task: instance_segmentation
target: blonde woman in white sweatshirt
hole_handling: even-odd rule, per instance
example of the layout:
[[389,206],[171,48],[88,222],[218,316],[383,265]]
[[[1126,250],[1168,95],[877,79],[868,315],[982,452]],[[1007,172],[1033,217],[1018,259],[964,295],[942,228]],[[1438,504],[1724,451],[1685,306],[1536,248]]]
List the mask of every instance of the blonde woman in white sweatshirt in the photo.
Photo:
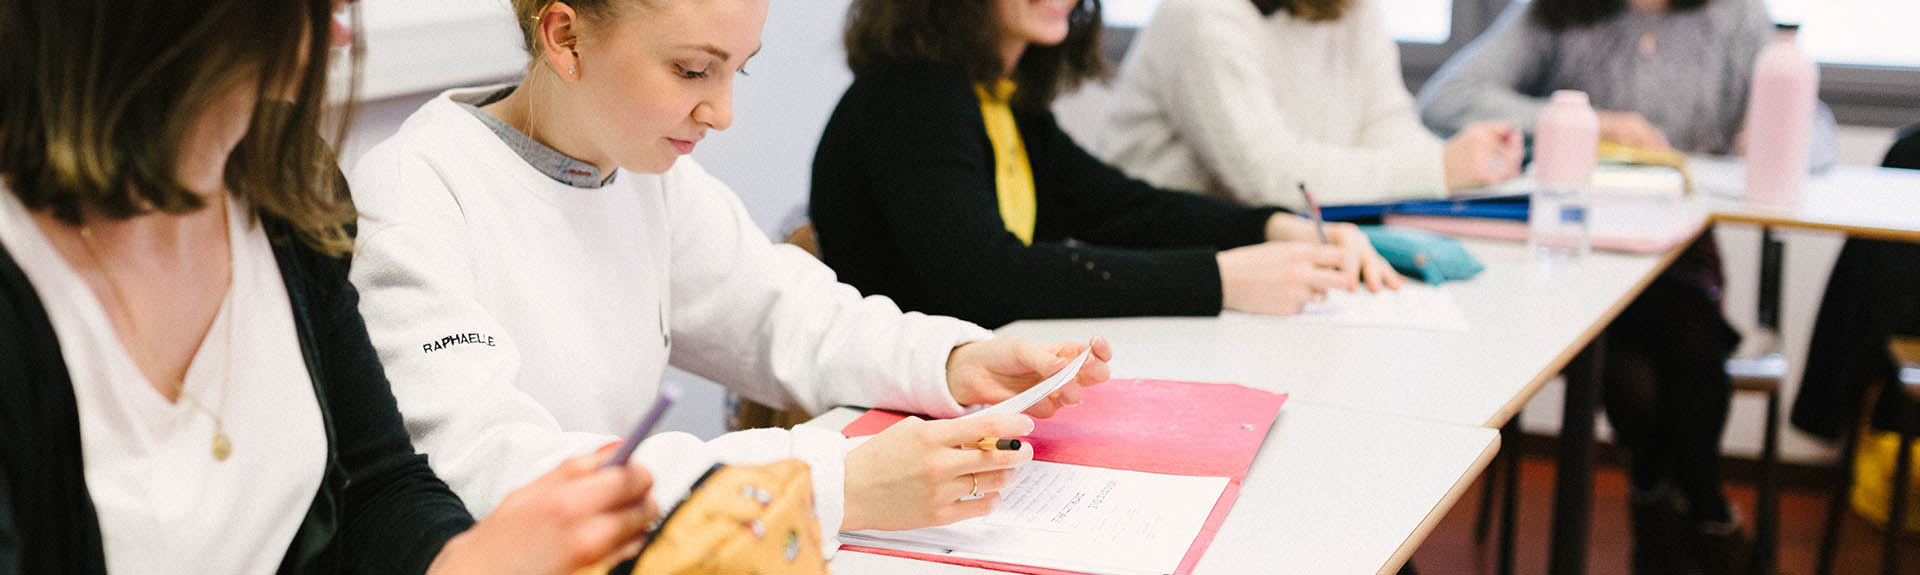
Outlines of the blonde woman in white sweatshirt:
[[[863,298],[802,250],[768,242],[731,191],[686,156],[705,135],[730,126],[732,80],[759,47],[768,0],[513,0],[533,63],[521,84],[451,91],[431,101],[361,159],[350,178],[361,218],[351,277],[361,293],[361,308],[416,445],[477,516],[487,514],[509,492],[566,458],[613,442],[655,397],[668,364],[708,377],[755,401],[817,412],[840,404],[891,408],[944,417],[1009,397],[1064,367],[1086,344],[1043,344],[1003,338],[960,320],[902,312],[886,298]],[[831,552],[837,529],[900,529],[945,523],[986,513],[1032,451],[986,452],[953,448],[967,440],[1030,433],[1033,422],[1020,414],[957,421],[909,422],[858,446],[829,430],[745,430],[704,443],[687,434],[665,433],[644,443],[634,458],[655,476],[652,496],[667,510],[713,462],[752,463],[798,456],[811,466],[816,507]],[[1106,380],[1109,350],[1099,342],[1077,380],[1028,412],[1041,417],[1080,400],[1080,386]]]
[[1396,47],[1371,0],[1166,0],[1135,40],[1107,106],[1098,155],[1132,175],[1161,187],[1211,192],[1251,203],[1301,209],[1305,205],[1297,186],[1305,182],[1323,205],[1448,197],[1453,192],[1498,183],[1519,174],[1522,138],[1508,123],[1470,124],[1444,143],[1421,125],[1415,103],[1403,84]]

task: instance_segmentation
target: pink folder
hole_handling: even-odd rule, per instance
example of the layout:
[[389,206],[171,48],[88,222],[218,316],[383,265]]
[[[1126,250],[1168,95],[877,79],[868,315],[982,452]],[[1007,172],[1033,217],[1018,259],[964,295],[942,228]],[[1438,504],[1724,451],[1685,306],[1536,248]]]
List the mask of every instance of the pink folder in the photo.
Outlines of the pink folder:
[[[1677,221],[1674,225],[1627,231],[1604,229],[1595,229],[1590,232],[1590,244],[1594,250],[1647,254],[1662,253],[1685,241],[1689,241],[1700,233],[1706,222],[1705,217],[1691,220]],[[1418,215],[1389,215],[1384,218],[1385,225],[1414,228],[1451,236],[1523,242],[1527,241],[1528,222],[1522,221],[1482,218]]]
[[[1035,460],[1175,475],[1226,477],[1230,480],[1175,574],[1189,574],[1223,522],[1235,499],[1247,472],[1287,395],[1249,388],[1240,385],[1149,380],[1114,380],[1087,388],[1082,404],[1060,410],[1053,418],[1037,419],[1036,431],[1025,439],[1034,446]],[[844,549],[1035,575],[1058,575],[1072,572],[1059,570],[911,552],[847,545]],[[906,417],[901,413],[872,410],[843,429],[845,436],[854,437],[877,433]]]

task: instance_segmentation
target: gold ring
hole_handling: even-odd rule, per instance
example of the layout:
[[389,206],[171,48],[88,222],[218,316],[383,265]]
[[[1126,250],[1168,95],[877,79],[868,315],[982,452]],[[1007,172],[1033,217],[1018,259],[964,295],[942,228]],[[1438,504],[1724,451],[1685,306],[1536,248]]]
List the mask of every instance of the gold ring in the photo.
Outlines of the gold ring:
[[982,496],[979,486],[978,478],[977,474],[969,474],[969,476],[972,480],[973,486],[969,497],[977,498]]

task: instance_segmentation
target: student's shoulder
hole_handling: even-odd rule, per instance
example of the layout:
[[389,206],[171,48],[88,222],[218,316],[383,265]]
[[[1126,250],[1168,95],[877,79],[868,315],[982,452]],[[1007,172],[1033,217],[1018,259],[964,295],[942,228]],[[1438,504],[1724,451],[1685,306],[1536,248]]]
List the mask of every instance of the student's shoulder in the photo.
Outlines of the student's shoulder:
[[[1158,8],[1148,25],[1136,40],[1135,53],[1147,55],[1139,60],[1150,66],[1172,69],[1189,66],[1197,54],[1232,46],[1234,50],[1256,50],[1257,40],[1269,35],[1268,20],[1250,0],[1166,0]],[[1285,18],[1283,14],[1273,18]],[[1133,65],[1131,57],[1127,65]]]
[[467,134],[458,124],[466,113],[443,96],[430,101],[406,119],[393,135],[370,148],[356,160],[347,175],[352,195],[363,216],[371,214],[395,215],[429,211],[457,210],[449,177],[481,177],[485,162],[477,152],[465,148],[487,142],[491,134]]
[[957,67],[922,61],[918,62],[883,62],[870,65],[856,72],[853,84],[848,91],[849,100],[861,100],[880,105],[909,105],[922,108],[943,102],[964,101],[971,102],[974,97],[965,73]]
[[1718,19],[1743,19],[1751,17],[1756,14],[1768,14],[1766,0],[1720,0],[1712,2],[1708,2],[1702,7],[1710,17]]
[[1768,29],[1773,21],[1764,0],[1722,0],[1708,3],[1702,8],[1713,29],[1728,33],[1735,44],[1740,44],[1748,39],[1744,36],[1755,28]]
[[1158,8],[1153,17],[1151,25],[1156,28],[1188,28],[1219,25],[1223,23],[1238,24],[1247,24],[1260,22],[1266,18],[1250,0],[1166,0]]
[[449,98],[450,91],[425,103],[405,119],[394,134],[367,150],[357,161],[351,177],[357,184],[363,173],[406,172],[427,169],[438,171],[460,171],[491,162],[505,147],[496,145],[499,138],[467,109]]
[[448,113],[461,111],[443,96],[428,101],[406,118],[392,135],[369,148],[357,161],[352,175],[356,181],[361,173],[376,170],[394,170],[405,164],[428,162],[437,157],[453,154],[448,142],[457,142],[455,121],[459,119]]

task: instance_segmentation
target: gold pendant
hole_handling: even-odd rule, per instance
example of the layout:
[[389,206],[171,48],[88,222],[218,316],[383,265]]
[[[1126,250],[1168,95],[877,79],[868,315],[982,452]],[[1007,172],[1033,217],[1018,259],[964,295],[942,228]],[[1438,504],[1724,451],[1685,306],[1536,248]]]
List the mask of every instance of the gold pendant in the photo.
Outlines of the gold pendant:
[[232,445],[227,435],[222,432],[216,432],[212,440],[212,454],[216,461],[223,462],[228,459],[232,451]]

